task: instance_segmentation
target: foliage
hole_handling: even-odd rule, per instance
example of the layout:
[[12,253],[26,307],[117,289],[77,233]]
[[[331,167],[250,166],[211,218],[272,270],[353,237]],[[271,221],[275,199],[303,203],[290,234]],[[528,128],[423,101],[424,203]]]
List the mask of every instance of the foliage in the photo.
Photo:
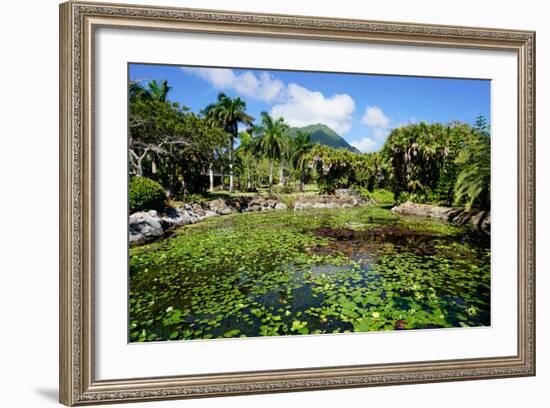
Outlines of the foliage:
[[214,159],[213,146],[219,146],[228,140],[228,134],[222,129],[212,126],[212,122],[201,116],[188,112],[187,108],[168,101],[163,93],[170,89],[165,82],[160,86],[151,81],[148,89],[133,83],[130,88],[130,138],[129,143],[130,175],[145,176],[158,180],[173,196],[181,191],[204,191],[207,185],[205,170]]
[[[490,183],[490,156],[488,148],[490,141],[488,134],[483,136],[482,132],[463,123],[454,122],[447,125],[422,123],[394,129],[390,134],[380,154],[384,157],[391,168],[388,186],[393,192],[396,200],[408,200],[447,205],[466,202],[468,207],[477,202],[485,209],[489,203],[488,191]],[[481,123],[486,123],[480,117]]]
[[393,194],[391,191],[384,189],[376,189],[370,192],[367,188],[360,186],[354,186],[353,189],[358,192],[361,198],[368,202],[373,202],[377,204],[391,205],[394,203]]
[[278,186],[273,186],[271,190],[273,194],[291,194],[296,192],[296,189],[294,185],[290,184],[284,184],[286,185]]
[[316,173],[316,180],[321,192],[326,193],[333,193],[336,189],[349,187],[353,182],[353,162],[356,155],[344,149],[334,149],[327,146],[316,144],[310,152],[310,158],[312,166]]
[[200,194],[193,193],[191,194],[185,194],[183,197],[183,201],[184,203],[193,204],[198,204],[202,205],[208,201],[208,198]]
[[292,151],[290,159],[294,169],[299,173],[300,188],[300,192],[303,192],[306,181],[307,173],[307,162],[308,156],[313,146],[311,142],[311,134],[297,129],[291,143],[291,149]]
[[454,202],[459,205],[464,203],[467,210],[474,206],[488,210],[490,209],[490,186],[491,176],[490,172],[491,168],[490,161],[490,141],[489,137],[481,135],[470,141],[465,148],[457,157],[457,163],[463,167],[457,178],[454,190],[455,196]]
[[[170,87],[166,81],[142,83],[136,82],[130,84],[130,137],[129,141],[130,175],[147,177],[158,181],[167,191],[170,199],[187,194],[226,189],[253,192],[268,188],[271,192],[274,181],[278,180],[281,191],[290,191],[297,183],[301,193],[306,183],[316,183],[321,193],[333,193],[336,189],[356,187],[365,197],[371,197],[374,191],[384,189],[392,192],[394,201],[411,200],[415,202],[450,206],[457,205],[490,209],[490,129],[486,119],[480,115],[473,126],[458,122],[411,124],[393,129],[379,152],[363,154],[345,146],[336,133],[322,123],[301,128],[290,128],[283,118],[274,118],[262,111],[259,124],[246,112],[246,102],[238,97],[232,98],[222,93],[199,114],[191,113],[187,108],[169,100]],[[278,177],[274,175],[274,166],[278,166]],[[244,124],[248,130],[238,132]],[[329,142],[342,148],[327,146]],[[234,149],[237,138],[241,143]],[[323,140],[323,144],[313,142]]]
[[[302,334],[340,333],[344,332],[445,327],[480,326],[490,325],[490,251],[466,230],[441,222],[402,218],[376,205],[350,209],[305,211],[298,215],[292,211],[250,213],[214,218],[178,229],[174,238],[130,249],[130,341],[146,341]],[[318,234],[319,229],[353,231],[357,237],[344,241]]]
[[229,156],[229,170],[230,174],[229,189],[232,193],[234,189],[233,173],[234,159],[234,144],[239,135],[238,128],[240,124],[251,125],[254,119],[246,113],[246,103],[240,97],[232,98],[220,92],[216,102],[207,106],[204,111],[205,115],[214,121],[226,131],[230,135]]
[[155,210],[160,211],[164,209],[166,200],[166,195],[162,186],[155,181],[144,177],[134,177],[130,180],[129,193],[129,203],[130,211]]
[[260,126],[253,127],[251,130],[255,135],[251,142],[251,150],[258,156],[263,156],[269,160],[269,184],[272,185],[273,179],[273,161],[278,160],[283,160],[288,153],[289,149],[288,127],[283,118],[274,119],[265,111],[261,113],[261,122]]
[[420,195],[428,193],[436,184],[441,172],[442,166],[448,153],[447,143],[448,139],[449,128],[438,124],[431,125],[424,123],[414,124],[395,129],[390,133],[381,153],[386,156],[392,168],[392,178],[389,184],[397,200],[402,192]]

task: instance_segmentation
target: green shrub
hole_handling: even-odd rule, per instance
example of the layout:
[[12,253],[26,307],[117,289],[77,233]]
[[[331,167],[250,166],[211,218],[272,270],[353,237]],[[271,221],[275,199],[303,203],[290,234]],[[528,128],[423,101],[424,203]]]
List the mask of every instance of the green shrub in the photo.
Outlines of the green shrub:
[[291,194],[296,192],[297,190],[295,185],[291,184],[286,184],[282,186],[279,185],[273,186],[271,190],[273,194]]
[[153,180],[143,177],[135,177],[130,180],[129,197],[129,206],[131,212],[147,210],[155,210],[159,211],[163,210],[165,206],[166,196],[164,189],[160,184]]
[[209,199],[200,194],[185,194],[183,197],[183,202],[190,204],[197,204],[201,205],[207,202],[208,200]]
[[364,187],[355,185],[356,186],[352,186],[353,190],[357,191],[361,198],[367,201],[372,201],[377,204],[393,204],[394,202],[393,194],[391,191],[384,189],[375,189],[371,191]]

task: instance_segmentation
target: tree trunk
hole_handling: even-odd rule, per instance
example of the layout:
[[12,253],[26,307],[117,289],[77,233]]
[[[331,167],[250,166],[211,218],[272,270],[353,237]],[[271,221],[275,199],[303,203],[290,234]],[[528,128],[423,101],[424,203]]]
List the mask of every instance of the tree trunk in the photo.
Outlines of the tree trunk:
[[269,183],[270,189],[273,183],[273,164],[271,158],[269,161]]
[[247,176],[247,190],[250,191],[252,187],[251,177],[249,173]]
[[137,171],[136,176],[141,177],[143,176],[143,163],[142,165],[143,156],[142,156],[137,159]]
[[229,184],[229,191],[232,192],[234,191],[234,182],[233,178],[234,176],[233,171],[234,151],[234,136],[231,136],[230,140],[229,163],[229,179],[230,177]]
[[152,166],[151,170],[153,175],[156,175],[158,170],[157,159],[156,157],[152,157],[152,161],[151,166]]
[[279,180],[279,186],[283,186],[285,184],[284,171],[284,161],[282,158],[280,163]]
[[299,191],[303,193],[304,191],[304,184],[305,186],[304,179],[304,174],[303,169],[300,173],[300,186]]
[[211,162],[209,165],[209,178],[210,184],[209,191],[212,192],[214,191],[214,177],[213,166]]

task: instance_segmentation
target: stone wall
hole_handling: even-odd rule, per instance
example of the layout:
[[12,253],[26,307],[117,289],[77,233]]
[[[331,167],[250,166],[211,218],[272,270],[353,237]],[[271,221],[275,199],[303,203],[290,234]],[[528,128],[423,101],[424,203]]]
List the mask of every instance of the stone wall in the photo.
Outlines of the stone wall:
[[[198,222],[211,217],[236,213],[283,210],[288,209],[287,205],[278,198],[259,196],[243,197],[229,197],[224,199],[220,198],[200,204],[185,204],[180,207],[168,209],[165,214],[160,215],[157,211],[139,212],[129,215],[129,237],[130,245],[138,245],[154,241],[163,237],[166,232],[181,226]],[[340,208],[353,207],[367,203],[351,191],[347,190],[338,190],[336,195],[326,195],[304,196],[297,199],[294,203],[292,208],[296,211],[308,209],[327,208]]]

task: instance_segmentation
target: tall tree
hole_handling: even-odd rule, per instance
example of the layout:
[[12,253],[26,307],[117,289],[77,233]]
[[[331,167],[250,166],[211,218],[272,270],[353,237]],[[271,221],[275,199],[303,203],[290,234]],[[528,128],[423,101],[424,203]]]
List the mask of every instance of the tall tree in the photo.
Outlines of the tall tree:
[[235,140],[239,137],[239,133],[238,129],[240,124],[251,125],[254,118],[246,113],[246,103],[238,97],[231,98],[223,93],[219,93],[216,102],[207,106],[204,111],[207,117],[214,119],[219,123],[230,136],[229,151],[229,170],[230,182],[229,189],[232,193],[234,190],[234,148]]
[[252,148],[252,136],[249,131],[244,131],[239,134],[240,140],[240,144],[235,153],[236,168],[239,172],[240,176],[244,176],[246,179],[246,190],[248,191],[252,190],[253,178],[255,174],[257,165]]
[[[147,87],[143,87],[139,81],[132,82],[129,87],[130,97],[130,102],[137,103],[135,102],[163,103],[167,102],[167,95],[172,88],[169,86],[167,80],[163,80],[159,85],[156,80],[147,81]],[[151,171],[153,175],[156,175],[158,171],[158,163],[159,157],[157,149],[151,149],[139,160],[142,161],[146,156],[150,156],[151,162]]]
[[288,133],[289,127],[284,121],[282,117],[274,119],[265,111],[261,113],[261,125],[253,130],[257,135],[253,141],[253,149],[256,154],[262,155],[268,159],[269,163],[269,183],[270,189],[273,184],[273,161],[283,159],[289,147],[289,140]]
[[304,192],[305,178],[305,171],[307,160],[308,154],[311,150],[313,146],[311,142],[311,133],[298,130],[292,142],[292,149],[291,162],[295,169],[299,172],[300,184],[300,192]]
[[461,166],[461,170],[456,180],[454,191],[455,204],[465,204],[466,210],[475,206],[486,210],[490,210],[491,157],[491,147],[490,128],[487,122],[483,116],[479,116],[474,127],[472,137],[467,141],[465,146],[456,159],[456,163]]
[[204,173],[210,163],[215,160],[214,153],[220,146],[227,145],[229,139],[227,133],[218,126],[213,126],[203,117],[189,112],[186,108],[165,98],[170,88],[164,80],[160,85],[142,87],[139,82],[130,83],[129,126],[129,171],[132,176],[145,176],[155,178],[170,192],[177,194],[185,189],[194,192],[203,191],[206,187],[204,177]]
[[155,81],[157,80],[153,80],[148,83],[148,88],[149,86],[148,92],[152,100],[160,102],[166,102],[168,93],[172,88],[168,86],[167,80],[163,80],[160,85]]

